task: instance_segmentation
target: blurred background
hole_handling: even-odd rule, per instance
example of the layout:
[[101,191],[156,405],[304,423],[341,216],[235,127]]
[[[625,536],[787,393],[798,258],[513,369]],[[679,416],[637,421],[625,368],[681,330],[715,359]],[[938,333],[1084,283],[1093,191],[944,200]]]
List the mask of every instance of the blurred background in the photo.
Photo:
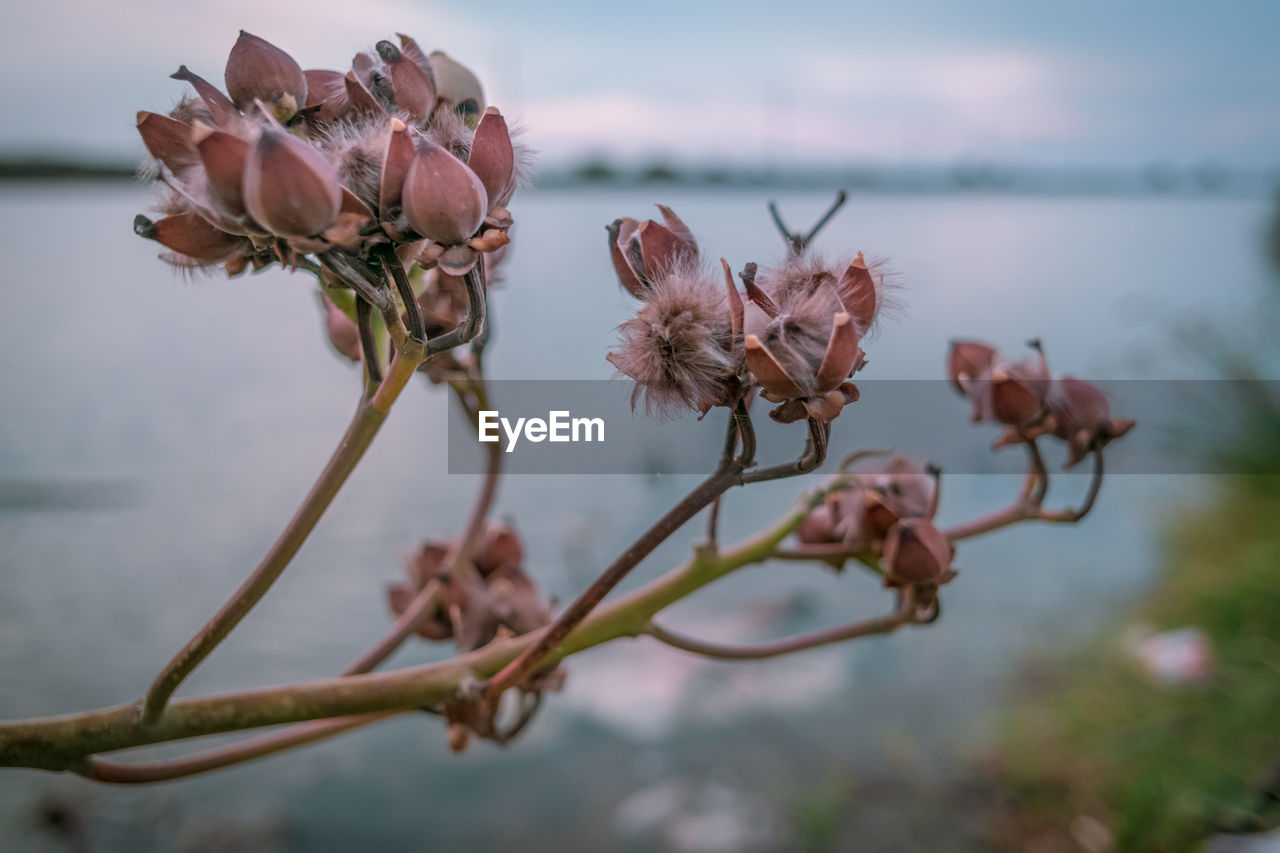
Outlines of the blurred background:
[[[814,248],[887,256],[902,280],[901,309],[868,345],[868,379],[938,379],[951,337],[982,338],[1011,351],[1040,336],[1056,369],[1092,379],[1280,378],[1274,346],[1280,132],[1280,7],[1270,3],[1077,3],[1061,14],[1015,2],[602,4],[223,2],[216,5],[55,0],[0,10],[0,246],[6,261],[0,294],[0,717],[40,716],[130,701],[257,561],[303,495],[348,420],[359,374],[329,350],[313,281],[274,270],[233,280],[178,277],[129,226],[150,195],[132,179],[137,109],[166,110],[185,89],[167,76],[182,63],[216,82],[241,27],[285,48],[305,67],[345,68],[352,54],[399,30],[470,65],[539,152],[540,181],[513,201],[515,243],[492,303],[495,333],[486,363],[495,379],[609,379],[604,355],[633,305],[617,285],[602,238],[605,223],[671,204],[711,255],[766,263],[784,256],[764,205],[775,198],[792,227],[805,227],[842,187],[852,198]],[[963,544],[938,625],[764,663],[709,663],[645,641],[612,644],[571,659],[568,683],[515,745],[449,755],[438,719],[406,717],[279,757],[164,786],[116,789],[34,771],[0,770],[0,850],[443,849],[607,850],[1182,849],[1254,813],[1280,749],[1273,711],[1280,699],[1280,554],[1275,477],[1245,476],[1276,468],[1277,406],[1262,384],[1236,444],[1184,452],[1235,452],[1236,477],[1125,475],[1107,479],[1097,510],[1076,528],[1023,525]],[[417,542],[459,530],[479,478],[446,473],[447,394],[423,382],[404,397],[363,464],[280,583],[184,688],[188,696],[326,675],[338,670],[389,626],[384,592]],[[695,482],[688,477],[507,477],[495,505],[525,536],[528,571],[563,602]],[[881,612],[887,598],[872,579],[789,563],[747,569],[675,608],[670,624],[710,638],[749,642]],[[1196,628],[1214,663],[1205,684],[1166,685],[1136,664],[1137,637]],[[726,498],[721,536],[737,539],[783,513],[805,482],[766,484]],[[947,524],[1005,505],[1018,478],[948,477],[940,515]],[[628,588],[682,561],[702,527],[695,522],[646,560]],[[1084,476],[1055,477],[1054,505],[1084,493]],[[409,642],[393,664],[438,659],[444,650]],[[138,750],[137,758],[182,753],[182,746]],[[957,398],[954,429],[975,429]]]

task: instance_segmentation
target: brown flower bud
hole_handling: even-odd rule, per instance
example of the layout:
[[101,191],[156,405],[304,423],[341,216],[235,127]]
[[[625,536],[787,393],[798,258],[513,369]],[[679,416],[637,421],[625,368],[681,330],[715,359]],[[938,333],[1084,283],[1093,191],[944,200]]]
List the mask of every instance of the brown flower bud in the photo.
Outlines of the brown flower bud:
[[950,568],[954,555],[954,548],[932,522],[926,519],[917,518],[902,520],[890,528],[885,539],[882,560],[886,586],[938,586],[952,579],[956,573]]
[[966,394],[964,384],[976,379],[986,373],[999,358],[998,352],[991,346],[978,342],[953,341],[948,355],[947,372],[948,378],[959,393]]
[[429,72],[406,56],[391,42],[384,40],[378,42],[375,48],[379,56],[386,64],[390,75],[396,106],[399,111],[415,116],[424,121],[430,117],[436,102],[435,86]]
[[134,219],[134,232],[145,238],[155,240],[178,254],[202,264],[208,264],[220,262],[252,247],[246,239],[220,230],[195,213],[181,213],[153,222],[141,214]]
[[991,348],[979,343],[953,343],[948,366],[949,378],[973,403],[972,420],[1005,424],[1011,431],[996,444],[1010,443],[1042,433],[1048,429],[1046,399],[1050,384],[1050,375],[1043,351],[1038,341],[1030,341],[1029,346],[1036,352],[1028,360],[1018,363],[1010,361]]
[[890,528],[904,518],[931,518],[936,511],[938,494],[937,469],[920,462],[898,455],[845,460],[836,479],[844,487],[831,493],[827,501],[832,510],[834,532],[852,551],[873,551],[879,549]]
[[348,71],[344,77],[344,82],[347,100],[350,110],[358,115],[369,116],[377,116],[385,112],[379,102],[358,78],[354,72]]
[[414,156],[415,144],[405,123],[398,118],[393,117],[384,155],[380,182],[379,201],[380,215],[384,221],[389,221],[393,212],[398,210],[401,205],[403,186]]
[[250,151],[244,173],[244,201],[249,212],[258,223],[272,233],[285,237],[311,237],[321,233],[337,220],[343,194],[333,165],[311,146],[287,133],[266,127]]
[[499,569],[508,566],[519,566],[523,559],[523,548],[521,540],[514,527],[507,523],[491,521],[487,526],[482,539],[473,558],[474,564],[483,576],[489,576]]
[[191,138],[192,128],[186,124],[166,116],[140,110],[137,114],[137,129],[149,153],[175,174],[179,174],[199,159]]
[[256,100],[271,105],[274,116],[281,121],[288,121],[307,101],[307,79],[297,62],[286,52],[258,37],[241,30],[238,40],[230,52],[225,71],[225,82],[232,101],[239,110],[247,112]]
[[242,118],[239,112],[229,98],[215,87],[183,65],[170,78],[190,83],[209,110],[215,125],[223,129],[231,129],[238,126]]
[[402,199],[404,213],[411,227],[419,234],[440,244],[453,245],[464,243],[476,233],[489,206],[484,186],[474,172],[444,148],[424,138],[418,143],[405,180]]
[[496,107],[488,107],[481,118],[475,132],[469,154],[468,165],[480,179],[485,188],[488,197],[490,209],[506,205],[515,189],[515,155],[506,121]]
[[1090,451],[1102,448],[1112,440],[1122,437],[1136,425],[1134,420],[1112,418],[1105,394],[1093,384],[1064,375],[1055,384],[1049,398],[1049,405],[1052,416],[1054,435],[1069,444],[1069,455],[1064,467],[1070,468],[1083,459]]
[[210,199],[220,212],[232,217],[240,217],[246,213],[243,192],[243,177],[249,151],[249,144],[237,136],[223,131],[219,131],[202,124],[197,124],[192,137],[206,173]]
[[629,218],[617,219],[607,227],[612,261],[622,286],[639,299],[646,298],[652,282],[657,277],[688,261],[697,261],[698,247],[689,229],[670,208],[657,204],[666,224],[660,224],[652,220],[642,222]]
[[343,73],[331,70],[313,69],[304,71],[307,91],[306,106],[310,111],[308,120],[328,124],[342,117],[351,106],[346,93],[346,85]]
[[859,332],[865,334],[873,324],[880,306],[881,294],[861,252],[860,251],[836,283],[836,289],[845,311],[851,315]]
[[320,295],[325,316],[326,334],[335,351],[351,361],[358,362],[362,360],[362,350],[357,325],[322,292]]

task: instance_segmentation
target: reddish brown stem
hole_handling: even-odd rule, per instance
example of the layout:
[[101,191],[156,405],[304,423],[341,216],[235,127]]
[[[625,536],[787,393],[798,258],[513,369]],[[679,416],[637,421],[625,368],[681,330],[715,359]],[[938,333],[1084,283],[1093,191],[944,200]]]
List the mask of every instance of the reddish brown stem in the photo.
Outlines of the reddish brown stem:
[[378,713],[299,723],[280,731],[252,737],[230,746],[172,760],[141,763],[120,763],[94,756],[88,758],[83,766],[77,769],[78,774],[97,781],[121,784],[140,784],[171,780],[198,774],[255,759],[326,738],[391,717],[400,712]]
[[698,655],[723,660],[757,660],[770,658],[872,635],[890,632],[905,624],[915,621],[915,597],[909,590],[901,596],[897,609],[888,615],[834,628],[760,644],[745,646],[730,646],[689,638],[669,631],[651,622],[645,633],[665,644]]

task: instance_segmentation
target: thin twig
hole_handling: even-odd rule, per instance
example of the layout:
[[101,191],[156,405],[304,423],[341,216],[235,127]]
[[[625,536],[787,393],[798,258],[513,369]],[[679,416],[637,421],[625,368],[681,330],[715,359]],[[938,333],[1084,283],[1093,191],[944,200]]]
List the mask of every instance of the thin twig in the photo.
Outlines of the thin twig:
[[1105,473],[1101,449],[1093,449],[1094,465],[1090,485],[1084,501],[1080,507],[1057,510],[1044,510],[1042,505],[1049,488],[1048,472],[1034,440],[1026,442],[1032,469],[1017,499],[1007,507],[976,519],[954,526],[943,531],[948,540],[954,542],[980,535],[1017,523],[1030,520],[1057,523],[1075,523],[1085,517],[1095,505]]
[[433,355],[473,341],[485,326],[487,313],[483,263],[482,259],[462,277],[469,301],[468,314],[458,326],[445,334],[431,340],[428,344],[428,354]]
[[380,362],[373,326],[372,306],[358,293],[355,298],[356,304],[357,324],[362,356],[369,388],[371,393],[382,380]]
[[829,208],[804,237],[802,251],[813,241],[818,234],[828,223],[844,204],[847,200],[847,194],[845,190],[841,189],[837,193],[835,200]]
[[833,203],[805,235],[791,232],[782,220],[777,204],[772,200],[768,202],[768,209],[775,225],[787,244],[792,254],[798,257],[804,254],[810,244],[834,216],[847,200],[847,193],[843,190],[839,190]]
[[1089,489],[1083,502],[1078,509],[1067,508],[1055,511],[1043,511],[1038,515],[1039,520],[1058,522],[1077,522],[1090,512],[1096,502],[1104,475],[1103,451],[1099,448],[1092,451],[1094,463]]
[[359,261],[341,252],[329,251],[319,256],[322,264],[340,277],[345,283],[349,285],[372,306],[381,312],[385,312],[390,304],[389,295],[377,285],[377,278],[371,276]]
[[740,481],[744,469],[751,464],[755,448],[754,439],[744,404],[740,399],[726,429],[738,433],[743,447],[738,456],[721,462],[716,471],[661,517],[637,540],[611,563],[559,616],[532,647],[527,649],[483,686],[484,694],[492,700],[497,698],[506,689],[517,685],[538,671],[547,657],[640,562],[692,517],[725,491]]
[[893,613],[839,627],[755,645],[733,646],[714,643],[687,637],[667,630],[650,621],[645,633],[664,644],[701,656],[724,660],[759,660],[788,654],[871,635],[887,633],[915,620],[914,596],[908,592],[902,595],[897,608]]
[[830,428],[829,422],[813,418],[808,418],[809,435],[805,450],[801,457],[795,461],[744,473],[740,479],[743,485],[795,476],[811,472],[821,466],[825,460],[829,442]]
[[350,730],[384,720],[401,712],[378,713],[299,723],[277,732],[255,736],[229,746],[175,759],[151,762],[116,762],[96,756],[89,757],[84,765],[76,770],[80,775],[96,781],[121,784],[140,784],[171,780],[199,774],[271,755],[292,748],[332,737]]
[[412,286],[405,273],[404,267],[394,249],[389,244],[381,253],[382,266],[394,283],[404,307],[404,313],[408,336],[417,343],[427,344],[427,335],[423,319]]

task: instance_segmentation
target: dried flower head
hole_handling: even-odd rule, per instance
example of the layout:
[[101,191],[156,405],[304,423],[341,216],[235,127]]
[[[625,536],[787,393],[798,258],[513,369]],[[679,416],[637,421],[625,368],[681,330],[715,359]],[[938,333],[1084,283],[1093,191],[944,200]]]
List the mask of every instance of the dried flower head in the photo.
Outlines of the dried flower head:
[[988,345],[976,342],[953,342],[948,357],[947,370],[950,381],[972,404],[971,420],[975,422],[991,422],[1003,424],[1008,428],[995,446],[1023,441],[1049,431],[1047,396],[1051,378],[1043,350],[1038,339],[1027,343],[1034,353],[1022,362],[1013,362]]
[[837,417],[845,405],[858,399],[857,387],[847,381],[866,361],[859,342],[873,324],[883,301],[883,278],[873,273],[860,252],[851,262],[834,266],[793,258],[780,267],[757,275],[752,264],[742,276],[750,306],[745,318],[745,353],[747,366],[766,399],[781,404],[770,413],[776,421],[791,422],[808,417],[829,421]]
[[500,112],[486,107],[475,75],[441,53],[426,54],[406,35],[355,55],[351,72],[302,69],[286,52],[259,37],[242,31],[228,58],[225,75],[229,95],[183,66],[173,76],[192,85],[196,96],[184,98],[169,116],[139,112],[137,127],[150,156],[144,170],[164,184],[161,222],[139,221],[137,232],[165,244],[171,263],[188,267],[222,264],[230,275],[278,262],[317,270],[318,265],[305,257],[338,250],[366,259],[380,245],[391,244],[407,264],[438,265],[459,276],[473,268],[481,255],[504,247],[512,220],[505,206],[521,180],[530,159],[526,148],[513,139]]
[[1104,393],[1093,384],[1064,375],[1055,381],[1048,400],[1051,416],[1053,434],[1068,444],[1068,456],[1064,467],[1069,468],[1081,461],[1089,452],[1101,449],[1111,441],[1127,434],[1137,423],[1131,419],[1111,418],[1109,404]]
[[642,222],[629,218],[617,219],[607,227],[611,257],[620,282],[625,289],[638,299],[647,299],[654,280],[680,266],[685,266],[698,260],[697,243],[688,227],[669,207],[658,204],[665,225],[649,220]]
[[936,587],[946,583],[955,577],[956,573],[951,567],[955,549],[931,520],[922,518],[908,518],[900,521],[889,528],[886,535],[881,563],[887,586]]
[[691,255],[680,253],[671,267],[656,267],[652,277],[645,271],[644,301],[635,315],[619,327],[620,344],[605,357],[622,373],[634,379],[633,406],[643,397],[646,410],[666,417],[685,407],[704,414],[714,406],[734,406],[745,392],[745,365],[741,343],[741,303],[724,262],[725,284],[720,284]]
[[937,467],[899,455],[856,454],[845,461],[834,479],[824,504],[810,513],[797,531],[799,541],[811,544],[839,544],[852,553],[879,553],[889,528],[904,518],[932,518],[936,511],[939,493]]

